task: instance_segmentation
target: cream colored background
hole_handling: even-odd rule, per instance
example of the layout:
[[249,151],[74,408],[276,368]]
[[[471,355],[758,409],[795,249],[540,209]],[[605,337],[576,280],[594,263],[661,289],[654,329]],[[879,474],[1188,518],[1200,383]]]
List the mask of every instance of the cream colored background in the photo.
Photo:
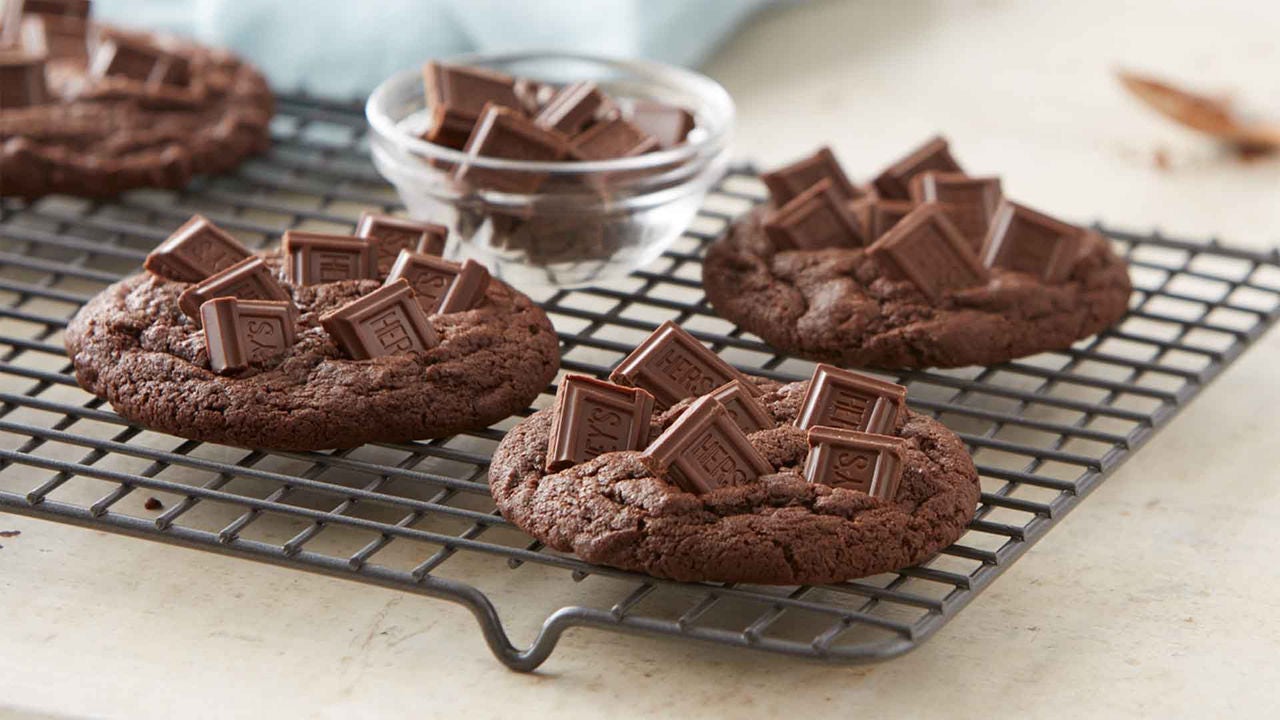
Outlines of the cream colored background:
[[[912,655],[875,667],[833,669],[780,658],[589,631],[572,631],[538,675],[516,675],[492,659],[468,613],[453,605],[38,521],[0,515],[0,528],[23,531],[0,544],[0,704],[39,714],[124,717],[285,717],[712,716],[877,717],[1260,716],[1280,700],[1280,582],[1275,549],[1280,542],[1280,445],[1276,442],[1280,335],[1273,332],[945,630]],[[1109,72],[1122,64],[1237,90],[1273,106],[1280,93],[1280,5],[1275,3],[1025,2],[820,2],[767,13],[724,48],[708,69],[736,96],[740,109],[739,152],[772,164],[830,141],[849,169],[864,176],[933,130],[943,130],[967,169],[1003,173],[1007,193],[1077,220],[1104,218],[1112,223],[1269,248],[1280,240],[1280,159],[1242,165],[1153,118],[1120,94]],[[1151,158],[1163,148],[1174,167],[1162,172]]]

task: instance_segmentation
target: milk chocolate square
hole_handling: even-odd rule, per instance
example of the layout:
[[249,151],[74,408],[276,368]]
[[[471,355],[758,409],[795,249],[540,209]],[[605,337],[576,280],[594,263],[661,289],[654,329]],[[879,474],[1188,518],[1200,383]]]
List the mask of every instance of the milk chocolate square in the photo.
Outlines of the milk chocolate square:
[[747,434],[775,427],[773,419],[756,398],[760,391],[752,383],[734,380],[714,390],[710,396],[720,402],[737,425]]
[[863,233],[856,218],[836,191],[831,180],[823,179],[765,218],[763,225],[765,233],[779,250],[803,249],[810,250],[838,247],[860,247],[863,243]]
[[184,282],[198,282],[251,256],[251,252],[233,237],[203,216],[195,214],[146,257],[144,267],[152,273],[173,280]]
[[440,343],[437,334],[418,304],[411,287],[406,280],[397,280],[328,313],[320,318],[320,323],[343,351],[355,360],[364,360],[408,352],[425,352]]
[[884,170],[874,181],[874,185],[881,199],[900,200],[910,199],[910,181],[915,175],[930,170],[953,173],[963,173],[962,169],[951,155],[947,141],[939,135],[931,139],[894,164]]
[[387,284],[402,279],[408,281],[414,290],[420,305],[427,314],[445,314],[465,311],[478,306],[484,299],[491,277],[487,269],[481,264],[469,258],[460,264],[406,250],[401,253],[388,275]]
[[621,115],[648,135],[654,137],[663,149],[674,147],[684,142],[687,136],[695,128],[695,117],[683,108],[656,101],[640,99],[628,100]]
[[1050,283],[1063,283],[1069,276],[1082,247],[1084,232],[1081,228],[1063,222],[1025,206],[1005,200],[1001,204],[992,223],[982,254],[985,267],[998,267],[1030,274]]
[[646,449],[643,455],[654,473],[672,482],[686,492],[702,494],[721,487],[745,485],[773,472],[773,467],[754,447],[723,406],[712,397],[702,397],[694,403]]
[[608,378],[614,383],[646,389],[654,396],[657,407],[664,410],[685,398],[704,395],[733,380],[751,383],[746,376],[721,359],[687,332],[670,320],[661,325],[618,365]]
[[582,375],[570,374],[563,379],[557,393],[547,453],[547,472],[557,472],[609,452],[643,449],[647,445],[654,398],[642,389],[625,387]]
[[846,200],[853,200],[863,197],[865,193],[853,185],[844,172],[829,147],[825,146],[820,148],[811,156],[764,174],[761,177],[769,191],[775,206],[781,207],[823,179],[830,180],[837,195]]
[[988,273],[965,239],[945,215],[938,203],[921,204],[867,249],[868,253],[877,261],[888,277],[900,280],[909,280],[925,295],[936,302],[949,292],[985,284],[988,280]]
[[[426,141],[460,151],[464,149],[476,123],[476,117],[459,112],[455,109],[444,106],[435,106],[432,112],[432,123],[430,127],[422,136]],[[432,163],[440,167],[450,167],[451,163],[439,160],[432,159]]]
[[165,50],[143,37],[122,33],[114,32],[104,35],[99,41],[88,70],[88,75],[93,78],[116,77],[134,81],[144,87],[155,88],[165,85],[186,86],[191,82],[191,65],[187,58]]
[[221,297],[232,297],[248,300],[266,300],[292,303],[292,299],[287,290],[277,282],[271,270],[260,257],[251,256],[206,278],[183,292],[179,297],[178,303],[180,310],[197,324],[201,323],[199,307],[209,300]]
[[228,297],[211,299],[201,305],[200,311],[204,335],[211,368],[218,373],[242,369],[251,364],[269,361],[291,347],[295,341],[296,311],[291,303],[270,301],[244,300]]
[[864,236],[866,245],[870,245],[895,225],[916,207],[915,202],[907,201],[883,200],[872,197],[864,197],[849,204],[850,210],[858,220]]
[[522,104],[515,92],[515,79],[508,75],[483,68],[453,65],[432,61],[425,64],[423,68],[424,89],[428,106],[435,110],[446,107],[454,120],[474,123],[482,113],[486,104],[491,103],[512,108],[521,108]]
[[346,236],[289,230],[283,234],[282,249],[286,257],[285,270],[286,278],[296,285],[305,286],[359,279],[376,278],[372,247],[363,239]]
[[45,104],[51,100],[47,87],[45,76],[45,63],[44,58],[15,53],[9,56],[0,53],[0,107],[9,108],[26,107]]
[[448,235],[448,228],[442,225],[403,218],[366,212],[361,217],[356,229],[356,236],[364,239],[373,247],[377,263],[378,276],[383,277],[389,272],[401,250],[409,250],[413,252],[438,256],[443,255]]
[[555,93],[534,117],[535,123],[570,136],[577,134],[599,118],[616,112],[612,102],[591,82],[576,82],[565,86]]
[[819,364],[815,369],[794,425],[802,429],[809,429],[818,426],[838,427],[872,433],[888,434],[892,432],[905,404],[906,387],[826,364]]
[[643,154],[659,147],[657,141],[632,123],[619,117],[597,123],[584,132],[573,137],[569,147],[569,155],[575,160],[588,161],[627,157]]
[[1002,196],[1000,180],[996,177],[971,177],[963,174],[929,171],[917,175],[911,182],[912,199],[918,202],[938,202],[947,216],[970,244],[975,253],[980,251]]
[[478,157],[531,161],[555,161],[563,159],[568,152],[568,142],[560,134],[540,127],[516,110],[491,104],[485,109],[467,141],[465,151],[469,159],[454,170],[454,177],[475,187],[514,193],[533,193],[546,179],[546,173],[540,173],[482,168],[473,164]]
[[[88,57],[89,15],[89,3],[69,0],[60,1],[54,0],[12,0],[6,3],[6,12],[22,18],[22,23],[10,25],[6,20],[5,26],[14,28],[11,32],[20,32],[25,36],[29,29],[41,33],[49,57],[83,59]],[[32,28],[30,23],[37,23],[40,27]]]
[[808,431],[809,452],[804,469],[804,476],[811,483],[860,491],[889,502],[895,501],[901,479],[907,442],[901,438],[830,427],[814,427]]

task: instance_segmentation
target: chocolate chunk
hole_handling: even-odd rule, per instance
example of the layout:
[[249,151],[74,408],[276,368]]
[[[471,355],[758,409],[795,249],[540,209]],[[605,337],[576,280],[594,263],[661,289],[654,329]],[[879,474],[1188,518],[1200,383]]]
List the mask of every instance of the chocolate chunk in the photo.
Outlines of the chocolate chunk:
[[654,395],[657,408],[665,409],[685,398],[704,395],[733,380],[750,382],[745,375],[725,362],[686,331],[670,320],[661,325],[621,362],[608,378],[614,383],[645,389]]
[[775,205],[781,207],[820,181],[826,179],[831,181],[833,190],[844,200],[853,200],[863,197],[866,193],[852,184],[835,158],[829,147],[823,146],[811,156],[768,173],[764,173],[761,177],[769,191]]
[[[10,0],[5,3],[6,19],[4,25],[0,30],[0,45],[13,45],[20,42],[13,33],[27,34],[29,30],[40,34],[51,57],[84,59],[88,53],[89,9],[90,3],[85,0],[20,0]],[[31,26],[33,22],[38,24],[38,28]]]
[[918,202],[938,202],[947,216],[970,244],[975,253],[980,250],[988,233],[989,227],[1001,199],[1001,185],[998,177],[971,177],[963,174],[928,171],[918,174],[911,182],[912,199]]
[[906,200],[910,198],[910,181],[915,175],[928,170],[957,173],[964,172],[950,154],[947,141],[939,136],[931,139],[908,155],[883,171],[874,181],[874,185],[882,199]]
[[287,260],[285,264],[285,274],[290,283],[304,286],[358,279],[376,278],[372,247],[363,239],[346,236],[288,230],[283,235],[282,248]]
[[695,120],[692,114],[680,107],[650,100],[635,99],[630,101],[623,115],[632,123],[647,134],[655,138],[661,148],[670,148],[682,143],[695,126]]
[[868,248],[868,252],[891,278],[911,281],[922,293],[936,303],[947,292],[985,284],[988,279],[988,273],[963,237],[936,203],[926,203],[919,206]]
[[863,243],[863,233],[856,218],[836,191],[831,180],[823,179],[765,218],[763,228],[778,250],[813,250],[835,247],[860,247]]
[[770,415],[756,399],[759,391],[753,384],[738,380],[734,380],[714,390],[710,396],[720,402],[737,425],[747,434],[774,427],[775,423]]
[[535,116],[534,121],[541,126],[569,135],[575,135],[580,132],[602,114],[607,114],[613,103],[591,82],[576,82],[561,88],[541,109]]
[[865,197],[850,204],[850,209],[858,220],[868,245],[872,243],[895,225],[916,207],[915,203],[908,201],[882,200],[872,197]]
[[419,305],[408,282],[402,279],[383,286],[322,316],[320,323],[340,347],[353,359],[364,360],[408,352],[425,352],[440,343],[437,334]]
[[490,279],[490,274],[482,264],[469,259],[460,264],[444,260],[440,258],[404,250],[399,255],[388,276],[387,284],[403,279],[410,284],[423,311],[428,314],[444,314],[469,310],[479,305],[484,298]]
[[191,67],[188,59],[159,47],[144,37],[115,32],[103,36],[97,46],[88,70],[88,76],[92,78],[114,77],[134,81],[147,88],[156,88],[166,85],[185,87],[191,82]]
[[[432,116],[432,125],[422,136],[425,141],[460,151],[464,149],[475,125],[475,118],[446,107],[441,106],[434,110]],[[442,167],[448,167],[450,163],[439,161],[433,161]]]
[[10,56],[0,55],[0,107],[9,108],[26,107],[45,104],[51,100],[46,84],[44,59],[16,53]]
[[144,509],[152,511],[160,510],[164,508],[163,502],[154,497],[148,497],[144,503]]
[[572,374],[565,376],[557,392],[547,454],[547,472],[557,472],[609,452],[642,449],[648,442],[649,426],[654,404],[653,396],[641,389],[625,387],[582,375]]
[[1080,228],[1063,222],[1022,205],[1004,199],[993,219],[990,232],[983,249],[983,264],[988,267],[999,267],[1034,275],[1049,283],[1062,283],[1069,277],[1083,242],[1084,231]]
[[506,74],[482,68],[452,65],[430,61],[423,66],[424,86],[427,104],[434,112],[446,109],[453,118],[473,123],[479,118],[487,104],[492,103],[514,109],[521,108],[522,104],[515,92],[515,79]]
[[214,372],[220,373],[242,369],[251,364],[269,361],[293,345],[297,320],[296,308],[289,302],[242,300],[230,297],[220,297],[208,301],[199,306],[203,331],[210,364]]
[[209,300],[221,297],[233,297],[241,299],[279,301],[293,303],[288,291],[277,282],[270,269],[260,257],[252,256],[206,278],[183,292],[179,297],[178,304],[182,312],[199,325],[200,319],[200,306]]
[[654,472],[679,486],[684,491],[696,494],[708,493],[716,488],[748,484],[775,470],[751,444],[743,432],[720,403],[711,397],[702,397],[694,403],[646,449],[643,455]]
[[573,138],[568,153],[575,159],[584,161],[601,160],[639,155],[658,148],[657,141],[635,125],[621,118],[614,119],[600,122]]
[[808,442],[810,449],[804,469],[804,476],[811,483],[860,491],[889,502],[895,499],[901,479],[907,442],[901,438],[830,427],[814,427],[808,431]]
[[198,282],[251,256],[251,252],[230,235],[203,216],[196,214],[179,228],[145,258],[144,267],[152,273],[173,280],[184,282]]
[[373,247],[377,262],[377,270],[380,277],[388,273],[402,250],[438,256],[443,254],[448,236],[448,228],[442,225],[403,218],[366,212],[361,217],[356,229],[356,236],[364,239]]
[[546,174],[474,167],[471,163],[476,157],[500,158],[527,161],[554,161],[562,159],[568,151],[567,141],[557,133],[542,128],[515,110],[495,105],[488,105],[467,142],[465,150],[469,160],[455,170],[455,178],[479,187],[514,193],[532,193],[545,181]]
[[826,364],[819,364],[815,369],[795,423],[801,430],[821,426],[836,427],[878,434],[891,434],[905,405],[906,387]]

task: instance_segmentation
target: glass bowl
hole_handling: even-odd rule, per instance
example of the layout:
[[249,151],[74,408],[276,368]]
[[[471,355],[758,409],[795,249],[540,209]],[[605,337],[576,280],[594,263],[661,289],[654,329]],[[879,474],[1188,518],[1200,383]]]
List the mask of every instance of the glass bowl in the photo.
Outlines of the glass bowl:
[[[515,285],[567,287],[595,284],[629,273],[658,257],[690,225],[708,189],[724,173],[734,121],[734,105],[721,85],[698,73],[658,63],[557,52],[511,52],[457,56],[444,62],[482,67],[551,84],[590,80],[617,100],[644,99],[680,106],[693,114],[696,124],[682,145],[636,156],[611,160],[539,162],[477,157],[421,139],[430,122],[420,68],[401,71],[382,83],[367,100],[366,113],[372,129],[372,155],[379,172],[394,185],[411,216],[450,227],[449,256],[456,259],[472,258],[487,265],[493,274]],[[507,192],[472,184],[465,177],[492,176],[493,170],[518,180],[536,176],[537,191],[531,193]],[[455,179],[454,170],[462,163],[484,171]],[[508,186],[526,186],[523,182],[503,183]]]

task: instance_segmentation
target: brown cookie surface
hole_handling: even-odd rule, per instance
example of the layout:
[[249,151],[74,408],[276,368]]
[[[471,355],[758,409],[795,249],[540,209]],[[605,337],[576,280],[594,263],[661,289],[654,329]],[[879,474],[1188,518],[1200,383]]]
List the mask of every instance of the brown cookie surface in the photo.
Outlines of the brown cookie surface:
[[[753,484],[721,488],[699,496],[685,492],[653,474],[634,451],[608,453],[551,475],[544,470],[552,415],[548,409],[535,414],[512,429],[497,448],[490,471],[490,489],[503,516],[553,549],[574,553],[586,561],[678,580],[783,584],[823,584],[884,572],[922,562],[962,535],[979,499],[978,474],[961,440],[935,420],[907,410],[893,432],[908,441],[901,485],[893,503],[860,492],[807,483],[801,474],[808,451],[806,433],[793,425],[808,382],[784,384],[755,380],[764,393],[760,400],[774,420],[774,427],[749,434],[750,441],[777,471]],[[654,419],[653,437],[676,420],[690,403],[686,400]]]
[[1126,312],[1131,288],[1125,264],[1098,234],[1087,234],[1083,250],[1065,282],[1053,285],[1023,274],[992,267],[988,284],[949,293],[935,304],[910,282],[890,280],[862,248],[777,251],[761,228],[762,208],[741,219],[709,247],[703,267],[703,287],[716,312],[784,351],[850,367],[914,368],[993,364],[1048,350],[1065,348],[1118,322]]
[[[82,308],[67,327],[66,342],[80,385],[109,401],[122,416],[145,427],[193,439],[251,447],[298,450],[350,447],[373,441],[393,442],[442,436],[487,426],[527,407],[554,377],[559,365],[559,342],[547,315],[526,296],[493,279],[480,306],[467,311],[430,316],[430,322],[442,342],[424,353],[406,353],[360,361],[348,359],[318,322],[321,315],[380,287],[378,280],[350,280],[300,288],[281,280],[299,311],[296,342],[285,354],[228,375],[212,373],[202,332],[178,309],[177,296],[191,285],[144,273],[111,285]],[[263,256],[280,279],[280,258],[274,253]]]

